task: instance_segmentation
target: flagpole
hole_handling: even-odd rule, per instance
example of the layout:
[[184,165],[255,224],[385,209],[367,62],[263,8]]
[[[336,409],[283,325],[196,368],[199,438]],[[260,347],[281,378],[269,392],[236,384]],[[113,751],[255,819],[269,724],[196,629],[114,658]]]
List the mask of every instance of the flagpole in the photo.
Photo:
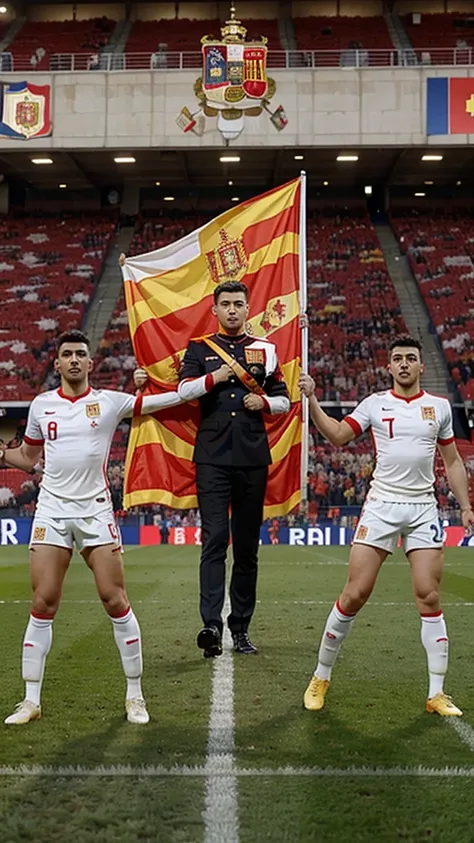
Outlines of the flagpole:
[[[307,305],[307,254],[306,231],[306,172],[301,170],[299,230],[299,298],[300,314],[306,313]],[[302,503],[307,502],[307,478],[309,455],[309,407],[307,398],[302,399],[302,439],[301,462],[301,497]],[[302,371],[308,372],[308,337],[309,329],[307,324],[301,330],[301,359]]]

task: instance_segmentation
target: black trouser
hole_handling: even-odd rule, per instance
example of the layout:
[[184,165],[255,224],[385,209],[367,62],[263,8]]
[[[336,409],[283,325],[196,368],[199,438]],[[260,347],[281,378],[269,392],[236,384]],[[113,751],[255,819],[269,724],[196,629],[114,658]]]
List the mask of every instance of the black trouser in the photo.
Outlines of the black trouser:
[[231,529],[234,561],[230,586],[231,613],[228,619],[229,628],[233,632],[246,631],[254,612],[256,597],[258,551],[268,470],[268,466],[248,467],[216,466],[205,464],[196,464],[198,502],[202,526],[202,549],[200,567],[200,611],[204,625],[214,624],[222,631],[221,615],[225,596],[225,563],[229,539],[229,508],[231,508]]

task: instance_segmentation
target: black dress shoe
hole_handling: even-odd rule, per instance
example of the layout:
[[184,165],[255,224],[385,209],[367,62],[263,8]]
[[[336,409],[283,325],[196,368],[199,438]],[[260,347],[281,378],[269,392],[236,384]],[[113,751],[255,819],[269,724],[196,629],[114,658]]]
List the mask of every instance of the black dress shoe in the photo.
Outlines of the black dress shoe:
[[247,632],[240,632],[236,633],[232,633],[233,642],[234,644],[233,648],[235,653],[242,654],[257,654],[258,650],[252,643],[249,638]]
[[202,628],[197,637],[197,646],[204,651],[203,654],[205,658],[212,658],[222,654],[222,638],[219,629],[215,626],[210,626]]

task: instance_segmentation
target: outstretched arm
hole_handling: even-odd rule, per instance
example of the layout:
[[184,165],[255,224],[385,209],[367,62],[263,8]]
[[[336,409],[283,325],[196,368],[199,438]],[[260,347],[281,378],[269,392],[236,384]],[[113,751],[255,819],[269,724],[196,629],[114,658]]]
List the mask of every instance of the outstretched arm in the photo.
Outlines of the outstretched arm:
[[336,446],[342,446],[355,439],[356,435],[351,426],[345,421],[340,422],[328,415],[321,407],[314,393],[315,387],[314,381],[309,374],[301,373],[299,380],[299,387],[303,395],[307,396],[309,400],[309,406],[311,419],[318,430],[326,439]]
[[12,449],[8,449],[0,448],[0,467],[8,466],[20,469],[26,472],[32,472],[41,455],[44,446],[33,446],[23,442],[19,447]]
[[438,442],[438,448],[443,460],[450,487],[460,506],[463,526],[467,529],[474,529],[474,514],[469,499],[468,482],[466,470],[462,459],[454,441],[444,446]]

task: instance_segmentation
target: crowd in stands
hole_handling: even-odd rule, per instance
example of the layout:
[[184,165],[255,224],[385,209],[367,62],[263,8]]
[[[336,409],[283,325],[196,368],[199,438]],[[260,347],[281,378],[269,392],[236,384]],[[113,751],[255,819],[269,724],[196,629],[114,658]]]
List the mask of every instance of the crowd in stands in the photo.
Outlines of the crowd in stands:
[[100,275],[110,239],[115,231],[116,219],[109,214],[88,214],[83,216],[35,217],[8,216],[0,219],[0,291],[2,302],[0,317],[0,392],[6,400],[28,400],[33,398],[50,365],[50,359],[57,333],[81,324],[96,282]]
[[406,330],[399,304],[373,225],[365,213],[342,214],[321,214],[308,220],[308,310],[311,330],[309,355],[311,375],[315,378],[318,398],[325,401],[358,401],[369,392],[386,389],[391,383],[386,369],[388,337]]
[[464,400],[474,400],[474,354],[472,340],[474,333],[474,214],[465,212],[421,215],[414,212],[410,214],[393,216],[392,225],[403,251],[407,254],[413,274],[418,284],[444,352],[452,377]]

